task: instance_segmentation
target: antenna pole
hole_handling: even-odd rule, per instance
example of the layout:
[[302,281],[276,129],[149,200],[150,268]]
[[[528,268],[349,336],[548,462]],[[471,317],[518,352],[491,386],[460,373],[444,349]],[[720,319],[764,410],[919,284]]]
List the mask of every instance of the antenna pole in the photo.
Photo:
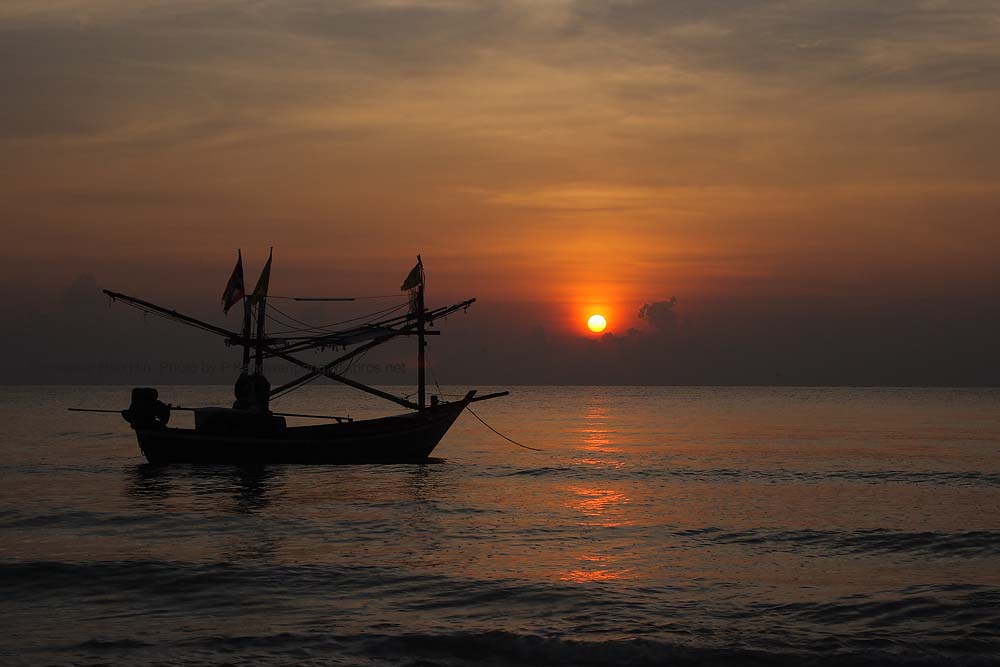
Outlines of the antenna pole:
[[266,300],[266,295],[260,295],[257,310],[256,352],[255,361],[255,375],[263,375],[263,359]]
[[425,339],[425,332],[424,275],[421,258],[418,254],[418,264],[420,267],[420,281],[417,290],[416,300],[417,312],[418,366],[418,405],[421,412],[425,411],[426,405],[425,355],[426,340]]
[[252,310],[250,296],[245,296],[243,300],[244,302],[244,317],[242,333],[243,337],[242,373],[246,374],[249,368],[250,354],[250,346]]
[[255,376],[263,376],[264,345],[266,304],[269,282],[273,249],[272,248],[258,282],[254,292],[254,296],[257,303],[257,333],[256,348],[255,371]]

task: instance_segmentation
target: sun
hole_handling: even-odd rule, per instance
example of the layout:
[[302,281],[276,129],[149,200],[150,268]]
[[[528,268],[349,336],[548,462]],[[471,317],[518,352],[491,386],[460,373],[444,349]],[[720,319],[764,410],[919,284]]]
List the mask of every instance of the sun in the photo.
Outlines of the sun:
[[607,322],[604,316],[600,314],[592,314],[587,321],[587,326],[590,331],[595,333],[599,333],[605,330]]

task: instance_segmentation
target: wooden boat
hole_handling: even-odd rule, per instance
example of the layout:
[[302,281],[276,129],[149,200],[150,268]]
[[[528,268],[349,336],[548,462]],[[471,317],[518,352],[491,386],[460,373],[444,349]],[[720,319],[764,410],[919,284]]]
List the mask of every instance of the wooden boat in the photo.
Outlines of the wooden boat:
[[[476,390],[468,391],[460,400],[446,401],[436,395],[427,400],[425,369],[426,336],[439,333],[426,328],[437,320],[469,307],[475,299],[436,309],[424,308],[424,270],[420,257],[400,289],[411,297],[408,312],[335,331],[305,326],[301,335],[266,335],[265,323],[271,257],[267,262],[253,295],[244,295],[241,255],[223,297],[224,311],[240,300],[244,300],[244,318],[242,332],[232,331],[131,296],[108,290],[103,291],[114,301],[224,337],[227,344],[243,346],[243,368],[235,387],[236,401],[232,407],[178,407],[161,402],[155,388],[133,388],[131,407],[120,412],[135,431],[140,451],[150,463],[265,464],[415,463],[426,460],[464,409],[473,402],[504,396],[508,391],[476,396]],[[345,417],[270,411],[270,399],[296,389],[321,376],[408,408],[404,414],[358,421]],[[398,337],[411,335],[417,338],[418,363],[417,402],[383,391],[342,375],[339,369],[364,352]],[[279,358],[304,368],[305,374],[272,390],[262,370],[266,358]],[[330,348],[350,349],[322,366],[303,362],[296,355],[304,351]],[[194,412],[194,428],[168,427],[171,411],[182,410]],[[329,419],[332,423],[289,426],[285,417]],[[304,301],[353,300],[349,298],[300,298]],[[254,349],[254,371],[250,373],[250,351]],[[251,334],[256,319],[256,337]]]
[[464,400],[448,403],[440,403],[423,411],[375,419],[278,428],[267,432],[231,432],[163,427],[135,428],[140,449],[150,463],[209,463],[242,464],[292,463],[299,464],[384,463],[418,463],[426,460],[475,393],[471,391]]

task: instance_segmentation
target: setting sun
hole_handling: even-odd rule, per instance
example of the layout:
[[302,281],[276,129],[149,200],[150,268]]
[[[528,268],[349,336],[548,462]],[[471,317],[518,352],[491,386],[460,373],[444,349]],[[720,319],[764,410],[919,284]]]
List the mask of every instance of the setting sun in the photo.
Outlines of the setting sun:
[[607,323],[605,317],[600,314],[594,314],[589,317],[587,324],[590,331],[595,333],[599,333],[605,330]]

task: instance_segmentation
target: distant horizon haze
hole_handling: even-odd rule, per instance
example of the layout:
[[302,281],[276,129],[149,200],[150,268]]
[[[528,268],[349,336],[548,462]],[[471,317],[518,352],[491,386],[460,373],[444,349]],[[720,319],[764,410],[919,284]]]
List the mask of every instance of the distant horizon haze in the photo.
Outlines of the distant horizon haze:
[[[1000,302],[885,299],[880,297],[672,298],[604,310],[610,324],[605,334],[587,332],[584,313],[591,312],[578,304],[514,303],[484,299],[436,324],[443,335],[429,339],[430,381],[444,384],[758,386],[1000,386]],[[0,332],[0,345],[21,353],[7,356],[0,370],[1,384],[231,384],[238,373],[240,349],[226,346],[218,337],[138,312],[101,294],[93,276],[82,276],[47,303],[20,306],[18,319]],[[352,371],[358,379],[375,384],[413,384],[416,365],[414,341],[402,339],[370,352]],[[325,325],[406,302],[406,294],[390,291],[381,299],[344,303],[300,303],[278,300],[272,305],[296,319]],[[240,307],[223,316],[212,285],[195,301],[161,301],[158,294],[133,294],[230,329],[238,329]],[[300,370],[271,360],[264,369],[274,379],[296,377]],[[428,306],[447,304],[428,289]],[[314,363],[330,356],[329,352],[311,359]]]

